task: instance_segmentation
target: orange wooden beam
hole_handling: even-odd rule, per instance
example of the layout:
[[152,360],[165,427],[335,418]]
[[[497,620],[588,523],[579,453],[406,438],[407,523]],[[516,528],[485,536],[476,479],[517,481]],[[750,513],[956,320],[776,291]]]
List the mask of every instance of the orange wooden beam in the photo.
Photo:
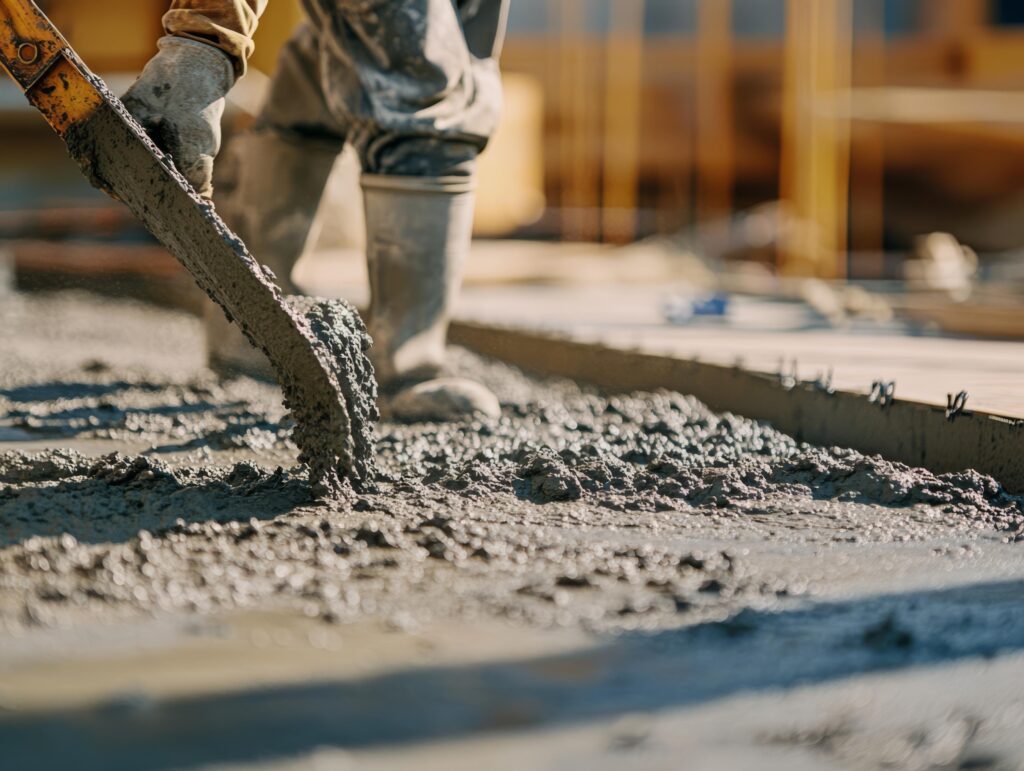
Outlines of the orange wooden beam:
[[605,241],[619,243],[631,242],[636,236],[639,183],[639,158],[642,102],[645,0],[612,0],[610,25],[606,47],[606,68],[602,230]]
[[700,0],[698,7],[698,22],[696,52],[696,138],[697,206],[698,219],[703,222],[727,216],[732,212],[735,169],[735,149],[733,55],[733,9],[731,0]]

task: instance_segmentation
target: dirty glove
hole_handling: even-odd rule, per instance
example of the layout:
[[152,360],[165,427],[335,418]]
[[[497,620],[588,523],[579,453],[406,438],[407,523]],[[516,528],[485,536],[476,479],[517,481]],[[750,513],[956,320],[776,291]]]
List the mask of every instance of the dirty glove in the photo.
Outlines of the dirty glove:
[[225,96],[234,84],[234,70],[231,60],[217,48],[203,43],[173,36],[165,36],[159,40],[159,52],[146,65],[141,75],[124,96],[123,103],[160,148],[170,154],[177,168],[188,180],[200,195],[209,198],[212,193],[213,161],[221,146],[221,121],[225,106]]

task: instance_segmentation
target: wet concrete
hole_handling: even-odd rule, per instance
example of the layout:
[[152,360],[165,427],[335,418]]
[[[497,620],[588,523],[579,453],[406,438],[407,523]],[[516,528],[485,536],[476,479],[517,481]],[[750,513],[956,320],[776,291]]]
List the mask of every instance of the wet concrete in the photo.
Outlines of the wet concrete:
[[[9,712],[0,716],[0,736],[8,759],[20,766],[111,769],[230,768],[480,768],[678,768],[684,756],[686,768],[1019,769],[1024,707],[1019,691],[1024,633],[1019,606],[1019,580],[812,604],[653,633],[629,633],[589,643],[564,634],[532,639],[516,630],[450,624],[413,635],[376,635],[358,627],[329,627],[268,617],[196,621],[176,645],[166,642],[176,631],[165,622],[162,641],[138,642],[138,630],[116,626],[110,633],[135,640],[135,650],[120,656],[96,656],[96,639],[80,641],[76,653],[54,663],[54,652],[14,652],[22,663],[0,688]],[[883,628],[901,632],[886,643],[866,637]]]
[[[615,652],[579,684],[557,686],[565,671],[580,671],[573,657],[538,660],[534,680],[518,669],[443,669],[433,674],[259,695],[252,713],[245,689],[227,701],[184,701],[166,708],[237,716],[239,735],[251,736],[262,714],[279,716],[285,702],[310,730],[260,728],[262,757],[302,755],[320,744],[362,747],[351,732],[370,737],[367,722],[313,721],[316,711],[339,716],[378,693],[384,722],[374,745],[470,735],[487,727],[474,716],[481,695],[459,701],[475,687],[504,704],[530,704],[528,725],[577,725],[632,713],[696,707],[736,695],[881,671],[998,656],[1020,648],[1018,585],[1024,578],[1022,502],[977,473],[936,475],[838,448],[809,447],[754,421],[711,412],[693,398],[669,392],[608,397],[565,381],[536,380],[506,366],[455,351],[452,368],[492,387],[504,405],[501,419],[443,426],[382,424],[377,434],[375,490],[342,502],[309,503],[309,472],[296,465],[290,425],[277,388],[247,379],[220,381],[204,370],[195,352],[201,330],[188,318],[135,305],[61,295],[14,298],[0,307],[0,424],[8,433],[0,457],[0,665],[21,642],[34,647],[63,634],[80,635],[99,625],[274,610],[340,633],[368,622],[407,636],[439,626],[498,623],[539,630],[578,630]],[[132,728],[84,707],[79,712],[51,712],[0,727],[3,739],[83,725],[105,726],[116,736]],[[815,746],[810,723],[777,726],[750,746]],[[211,756],[183,753],[184,761],[251,762],[228,732]],[[439,701],[436,720],[411,733],[417,704]],[[123,767],[159,767],[125,752]],[[160,741],[181,744],[169,721]],[[286,736],[307,737],[294,746],[280,744]],[[420,694],[403,706],[397,694]]]
[[265,353],[273,366],[295,425],[292,436],[302,462],[309,465],[313,492],[319,496],[338,496],[365,486],[373,475],[372,432],[377,415],[375,403],[376,385],[366,353],[370,342],[361,319],[352,307],[341,300],[287,300],[269,272],[263,268],[218,216],[212,203],[201,198],[99,78],[86,71],[84,65],[70,54],[69,62],[57,66],[68,69],[51,86],[70,99],[78,68],[94,88],[100,103],[90,117],[69,127],[64,137],[70,153],[94,185],[122,201],[159,241],[178,259],[205,293],[218,304],[252,344]]
[[[672,625],[750,603],[765,604],[804,590],[801,583],[753,573],[726,543],[756,531],[775,543],[886,543],[944,537],[1017,541],[1024,525],[1020,501],[977,473],[934,475],[849,451],[804,446],[770,428],[736,416],[713,414],[694,399],[670,392],[606,397],[564,381],[536,381],[508,367],[456,351],[452,368],[492,387],[505,405],[500,420],[449,425],[383,425],[377,438],[377,490],[345,503],[309,504],[309,473],[290,464],[294,428],[283,413],[276,388],[245,379],[221,383],[200,370],[188,378],[129,376],[98,361],[41,383],[27,371],[2,390],[5,428],[55,440],[101,440],[149,447],[142,455],[116,452],[96,458],[65,449],[0,454],[0,595],[0,616],[9,624],[55,623],[66,615],[151,609],[206,610],[283,604],[331,621],[376,614],[416,623],[472,611],[540,623],[579,623],[595,628]],[[712,535],[721,548],[685,548],[679,530]]]

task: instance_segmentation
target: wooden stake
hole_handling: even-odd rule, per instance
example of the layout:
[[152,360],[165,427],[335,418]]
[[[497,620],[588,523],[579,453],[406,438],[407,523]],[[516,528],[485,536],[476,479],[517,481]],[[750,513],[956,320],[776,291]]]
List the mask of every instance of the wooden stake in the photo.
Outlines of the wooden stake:
[[602,229],[605,242],[626,243],[636,238],[639,183],[639,155],[642,101],[645,0],[612,0],[610,24],[606,44],[606,66],[603,201]]
[[[885,152],[883,127],[874,121],[852,123],[855,134],[856,162],[851,164],[851,245],[854,252],[863,256],[860,265],[862,273],[856,277],[880,279],[884,277],[884,210]],[[872,19],[870,28],[861,33],[854,51],[854,76],[855,88],[883,88],[886,80],[885,55],[884,0],[871,0]]]
[[850,129],[849,112],[852,48],[852,0],[788,0],[785,72],[781,196],[787,221],[779,258],[780,271],[784,274],[842,278],[846,273],[850,160]]
[[561,33],[560,100],[566,118],[562,133],[563,158],[567,159],[568,177],[563,196],[563,238],[572,241],[595,241],[599,235],[597,160],[592,150],[592,140],[599,128],[598,121],[593,117],[594,107],[591,91],[593,62],[587,57],[588,39],[586,28],[586,0],[561,0],[560,29]]
[[697,211],[698,221],[705,222],[727,216],[732,212],[735,160],[735,146],[733,91],[734,87],[732,62],[733,48],[733,23],[732,0],[699,0],[696,55],[696,131]]

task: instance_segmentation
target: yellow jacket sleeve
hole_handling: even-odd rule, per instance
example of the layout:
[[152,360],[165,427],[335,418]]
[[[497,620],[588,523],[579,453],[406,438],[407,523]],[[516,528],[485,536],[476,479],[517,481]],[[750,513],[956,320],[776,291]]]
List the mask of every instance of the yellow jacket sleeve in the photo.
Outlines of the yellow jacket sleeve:
[[266,7],[268,0],[173,0],[171,8],[163,17],[163,25],[167,34],[209,43],[221,49],[234,61],[237,77],[245,73],[247,60],[254,50],[253,37],[259,18]]

